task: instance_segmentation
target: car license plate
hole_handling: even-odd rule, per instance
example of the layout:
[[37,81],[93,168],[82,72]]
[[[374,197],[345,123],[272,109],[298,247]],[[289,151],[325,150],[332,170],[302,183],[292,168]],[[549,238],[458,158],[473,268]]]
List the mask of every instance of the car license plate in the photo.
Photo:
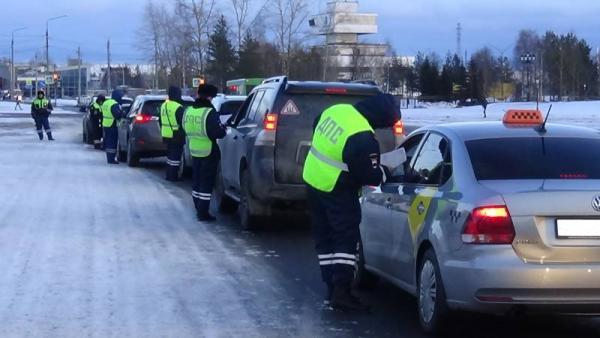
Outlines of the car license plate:
[[600,239],[600,219],[557,219],[557,237],[564,239]]

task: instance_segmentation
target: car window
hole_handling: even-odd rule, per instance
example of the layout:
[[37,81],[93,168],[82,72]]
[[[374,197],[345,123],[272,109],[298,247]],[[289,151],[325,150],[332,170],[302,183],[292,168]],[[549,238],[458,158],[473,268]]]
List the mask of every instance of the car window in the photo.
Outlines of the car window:
[[222,103],[220,108],[219,111],[219,115],[232,115],[236,113],[240,108],[243,105],[244,101],[229,101]]
[[415,156],[418,150],[418,148],[425,134],[423,133],[412,136],[403,143],[401,147],[405,149],[407,158],[403,166],[398,168],[392,173],[392,177],[387,182],[394,183],[401,182],[405,176],[406,173],[410,171],[412,160]]
[[141,110],[142,115],[143,114],[155,116],[157,117],[160,116],[160,108],[164,102],[163,100],[150,100],[152,101],[147,101],[143,103]]
[[132,106],[129,112],[128,117],[133,117],[138,112],[143,101],[141,100],[137,100]]
[[275,98],[275,91],[272,89],[268,89],[264,91],[264,94],[255,114],[253,120],[257,123],[262,123],[263,120],[265,115],[272,107],[273,102]]
[[265,92],[266,91],[262,90],[256,93],[255,98],[251,105],[249,111],[248,109],[247,120],[248,122],[253,121],[263,98]]
[[449,142],[441,135],[436,133],[430,133],[420,150],[415,162],[411,171],[409,180],[413,183],[429,185],[438,185],[445,182],[451,174],[451,162]]
[[573,138],[531,137],[529,138],[504,138],[473,140],[465,142],[474,171],[477,180],[509,180],[532,179],[600,179],[600,140],[591,138]]
[[236,115],[232,118],[232,122],[231,125],[233,126],[237,126],[246,116],[248,112],[249,108],[254,100],[255,95],[254,93],[250,95],[249,95],[245,102],[244,102],[242,106],[238,111]]

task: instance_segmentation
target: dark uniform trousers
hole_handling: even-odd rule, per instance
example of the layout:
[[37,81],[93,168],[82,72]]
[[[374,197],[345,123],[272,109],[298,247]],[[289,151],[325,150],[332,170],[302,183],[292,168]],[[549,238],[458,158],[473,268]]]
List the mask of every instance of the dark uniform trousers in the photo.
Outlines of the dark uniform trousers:
[[201,158],[197,157],[193,157],[193,188],[192,195],[195,207],[198,215],[206,215],[209,211],[210,202],[216,178],[217,171],[221,155],[217,145],[213,143],[213,149],[211,153],[208,157]]
[[47,135],[48,139],[52,139],[52,132],[49,123],[49,117],[47,116],[35,116],[34,114],[34,119],[36,130],[37,133],[40,140],[44,139],[43,138],[43,132],[45,131]]
[[118,136],[118,131],[117,127],[103,127],[104,137],[103,136],[104,143],[104,148],[106,153],[107,163],[115,163],[116,161],[117,148]]
[[330,287],[350,288],[356,268],[357,248],[360,237],[361,210],[357,191],[336,191],[329,193],[322,192],[308,186],[308,199],[311,208],[312,226],[312,232],[314,238],[323,280]]
[[166,179],[172,181],[177,180],[179,168],[181,164],[181,159],[183,152],[184,143],[171,139],[165,139],[167,147],[167,160]]

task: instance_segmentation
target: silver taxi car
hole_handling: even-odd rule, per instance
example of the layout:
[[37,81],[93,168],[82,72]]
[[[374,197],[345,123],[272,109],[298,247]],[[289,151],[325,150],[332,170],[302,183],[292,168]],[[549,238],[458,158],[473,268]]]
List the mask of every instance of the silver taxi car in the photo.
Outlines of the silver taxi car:
[[[460,123],[433,126],[415,130],[402,144],[408,158],[404,164],[383,186],[366,188],[361,198],[363,215],[356,281],[360,285],[368,284],[378,277],[385,279],[417,297],[419,319],[424,330],[431,333],[438,330],[451,310],[462,310],[500,314],[516,310],[525,312],[538,310],[565,313],[600,313],[600,177],[600,134],[598,130],[563,125],[515,124],[514,118],[505,122]],[[541,123],[541,113],[534,117]]]

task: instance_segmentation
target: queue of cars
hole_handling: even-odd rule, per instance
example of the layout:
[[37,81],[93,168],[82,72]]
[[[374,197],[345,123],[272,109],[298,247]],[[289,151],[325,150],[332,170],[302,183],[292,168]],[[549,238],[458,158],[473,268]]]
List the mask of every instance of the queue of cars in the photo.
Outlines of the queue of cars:
[[[503,122],[459,123],[423,127],[406,136],[401,122],[389,130],[376,130],[382,153],[403,147],[407,161],[380,187],[366,187],[360,197],[363,215],[355,281],[359,287],[372,286],[380,278],[388,281],[416,297],[418,317],[425,332],[439,331],[451,311],[460,310],[500,314],[533,311],[579,313],[600,313],[600,286],[597,276],[600,264],[600,159],[600,134],[596,130],[545,123],[539,111],[509,111]],[[222,159],[214,195],[220,212],[239,212],[241,227],[250,230],[277,211],[305,211],[306,197],[301,175],[304,160],[310,147],[314,120],[326,108],[337,103],[353,103],[380,92],[376,86],[360,84],[287,81],[286,76],[263,80],[247,97],[217,98],[222,118],[230,127],[225,138],[219,141]],[[139,146],[139,136],[131,137],[131,129],[138,119],[152,123],[157,121],[153,104],[147,103],[165,98],[137,97],[130,114],[132,118],[120,127],[120,144]],[[158,141],[160,134],[157,122],[152,132],[143,132]],[[182,168],[190,161],[186,152]],[[133,154],[139,154],[141,148],[135,148]]]

